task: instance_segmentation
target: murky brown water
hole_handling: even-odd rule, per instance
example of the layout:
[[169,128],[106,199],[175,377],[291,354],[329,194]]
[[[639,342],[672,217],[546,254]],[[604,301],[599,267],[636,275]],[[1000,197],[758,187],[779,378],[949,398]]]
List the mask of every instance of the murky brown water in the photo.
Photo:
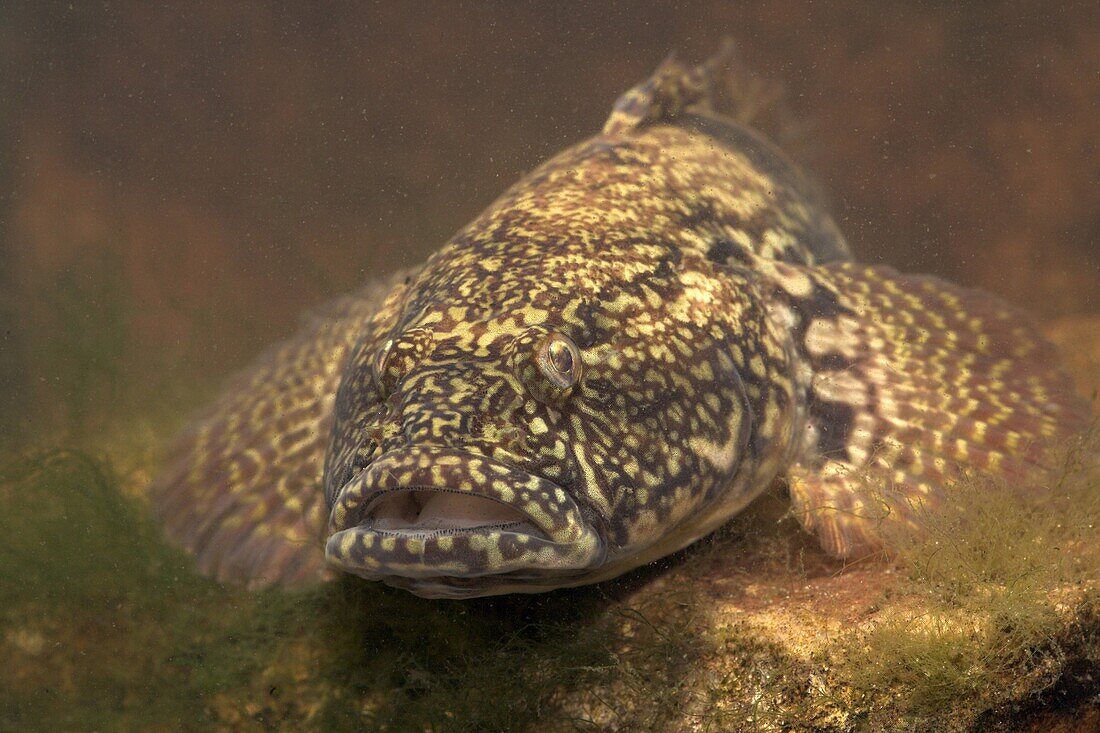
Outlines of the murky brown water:
[[490,3],[385,4],[326,8],[215,3],[183,13],[138,3],[10,6],[2,25],[5,151],[1,250],[6,353],[1,357],[7,422],[55,425],[163,397],[173,385],[216,378],[289,329],[302,309],[358,284],[365,275],[422,259],[521,173],[554,151],[597,130],[616,94],[647,74],[670,49],[696,59],[713,51],[723,33],[737,38],[747,64],[786,87],[786,103],[799,123],[780,131],[788,146],[821,182],[852,245],[863,259],[941,274],[993,290],[1046,316],[1097,310],[1100,285],[1100,12],[1095,4],[1061,2],[820,4],[773,0],[742,8],[726,3],[639,3],[624,7]]

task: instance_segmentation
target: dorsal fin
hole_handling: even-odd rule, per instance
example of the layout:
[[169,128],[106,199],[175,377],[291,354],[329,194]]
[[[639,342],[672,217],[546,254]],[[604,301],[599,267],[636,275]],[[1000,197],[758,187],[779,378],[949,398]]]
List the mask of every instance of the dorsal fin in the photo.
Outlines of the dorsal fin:
[[753,89],[744,89],[747,74],[735,64],[735,44],[732,39],[727,38],[718,52],[699,66],[689,66],[677,60],[673,52],[657,68],[651,76],[629,90],[618,98],[602,130],[603,134],[624,134],[658,122],[671,122],[686,114],[710,114],[721,113],[744,122],[762,108],[769,106],[774,100],[776,90],[753,84]]

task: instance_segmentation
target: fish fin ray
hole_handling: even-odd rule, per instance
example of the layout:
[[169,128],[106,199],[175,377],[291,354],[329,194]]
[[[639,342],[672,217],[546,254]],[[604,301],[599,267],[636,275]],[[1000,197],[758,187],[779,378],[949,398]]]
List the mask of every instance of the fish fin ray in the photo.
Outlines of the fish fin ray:
[[658,122],[673,122],[686,115],[712,116],[749,124],[775,105],[782,96],[782,89],[779,85],[766,82],[752,74],[739,63],[734,41],[727,37],[717,53],[701,64],[692,67],[678,60],[674,53],[667,56],[651,75],[618,98],[603,128],[603,134],[624,134]]
[[370,284],[311,315],[293,337],[268,349],[250,366],[230,380],[220,399],[188,428],[170,448],[163,469],[148,489],[153,512],[162,525],[167,539],[194,556],[198,570],[222,582],[258,588],[271,585],[304,586],[328,578],[321,535],[327,514],[321,483],[324,457],[330,439],[333,403],[345,357],[392,288],[407,275],[400,273]]
[[806,431],[800,455],[787,474],[794,512],[830,553],[848,558],[879,546],[881,522],[910,522],[917,507],[935,502],[964,474],[982,474],[1017,482],[1051,468],[1056,444],[1085,429],[1090,418],[1088,403],[1075,391],[1072,379],[1058,365],[1057,354],[1026,315],[992,295],[927,276],[900,274],[889,268],[838,262],[805,269],[781,263],[773,265],[776,297],[795,313],[794,346],[809,369]]

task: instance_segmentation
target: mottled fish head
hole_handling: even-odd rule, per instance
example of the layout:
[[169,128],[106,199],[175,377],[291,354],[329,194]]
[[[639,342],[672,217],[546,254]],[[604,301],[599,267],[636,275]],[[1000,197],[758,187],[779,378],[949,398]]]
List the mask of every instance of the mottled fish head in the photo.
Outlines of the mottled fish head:
[[473,224],[392,297],[351,353],[336,400],[334,436],[326,464],[326,492],[330,513],[325,555],[335,568],[430,597],[467,597],[512,592],[533,592],[605,579],[684,547],[742,508],[757,488],[756,475],[774,440],[759,429],[783,386],[760,355],[777,351],[762,327],[763,316],[750,292],[732,293],[705,256],[657,241],[605,237],[604,258],[593,260],[582,238],[616,224],[594,219],[590,211],[615,212],[600,205],[579,213],[577,222],[545,200],[534,206],[498,206]]
[[695,317],[669,318],[678,300],[705,299],[705,288],[692,288],[673,278],[670,288],[621,289],[613,301],[574,300],[544,292],[519,307],[485,319],[466,307],[432,304],[383,337],[368,339],[355,351],[337,398],[335,436],[325,481],[331,516],[325,554],[341,570],[434,597],[468,597],[509,592],[534,592],[607,578],[678,549],[708,532],[747,502],[747,487],[734,480],[749,463],[756,472],[761,445],[754,445],[753,400],[737,362],[747,355],[701,307]]

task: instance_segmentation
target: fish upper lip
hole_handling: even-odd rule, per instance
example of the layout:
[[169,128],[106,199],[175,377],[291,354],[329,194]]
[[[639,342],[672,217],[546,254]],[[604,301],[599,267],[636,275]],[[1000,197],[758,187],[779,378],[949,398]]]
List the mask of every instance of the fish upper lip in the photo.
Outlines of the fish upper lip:
[[[324,548],[329,565],[372,580],[409,579],[412,584],[427,582],[449,587],[448,579],[506,575],[527,572],[559,577],[600,566],[606,557],[606,544],[569,494],[557,484],[512,465],[482,455],[436,446],[397,449],[381,455],[338,492],[329,515],[329,535]],[[382,497],[403,491],[447,491],[464,493],[505,504],[524,520],[425,530],[416,526],[374,529],[370,514],[371,506]],[[456,596],[485,594],[466,591],[444,595]]]
[[[335,499],[329,518],[329,533],[335,533],[361,526],[374,505],[385,496],[404,491],[441,491],[470,494],[506,505],[525,517],[554,543],[571,544],[580,541],[585,530],[594,531],[582,514],[578,505],[561,486],[547,479],[486,456],[449,448],[428,447],[394,449],[380,456],[341,488]],[[509,523],[439,530],[374,530],[368,527],[363,529],[381,534],[428,535],[460,534],[489,530],[506,529]],[[461,468],[471,461],[478,461],[478,472],[484,475],[471,481]]]

